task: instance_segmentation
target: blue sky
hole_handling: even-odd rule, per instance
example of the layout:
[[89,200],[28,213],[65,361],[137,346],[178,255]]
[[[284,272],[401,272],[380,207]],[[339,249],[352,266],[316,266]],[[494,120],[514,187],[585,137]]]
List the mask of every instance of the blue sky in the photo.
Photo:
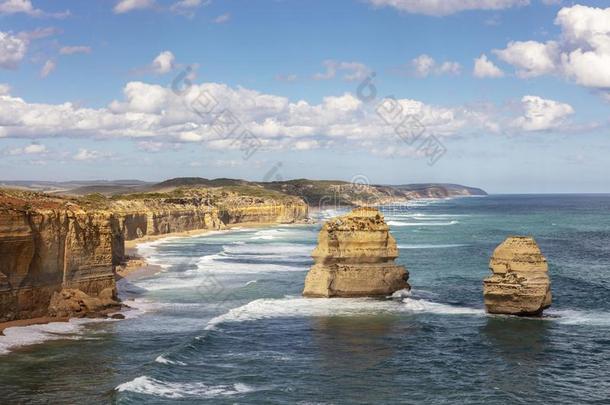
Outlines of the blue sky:
[[[512,0],[449,1],[399,0],[276,1],[250,0],[156,0],[56,1],[0,0],[0,180],[134,179],[157,180],[178,176],[237,177],[255,180],[269,179],[270,169],[282,163],[271,179],[304,177],[347,180],[364,177],[373,183],[454,182],[478,186],[493,192],[610,192],[608,153],[610,149],[608,133],[610,101],[610,9],[604,1]],[[233,134],[216,131],[222,111],[228,111],[241,122]],[[402,109],[397,122],[387,122],[377,111],[385,102]],[[190,85],[179,92],[172,91],[172,82],[189,68]],[[368,79],[376,88],[375,99],[359,98],[358,88]],[[395,128],[408,116],[410,135],[422,128],[421,135],[408,139]],[[214,101],[215,108],[203,113],[193,106],[203,99]]]

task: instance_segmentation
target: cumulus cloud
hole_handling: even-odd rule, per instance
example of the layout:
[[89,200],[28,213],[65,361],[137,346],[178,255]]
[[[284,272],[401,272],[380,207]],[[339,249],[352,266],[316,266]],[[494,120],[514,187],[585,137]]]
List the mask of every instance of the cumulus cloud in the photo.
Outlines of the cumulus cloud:
[[19,36],[15,36],[10,33],[0,32],[0,68],[9,69],[16,69],[25,56],[28,48],[28,40]]
[[371,69],[362,63],[358,62],[343,62],[332,60],[327,60],[322,63],[327,68],[325,72],[315,74],[313,77],[314,80],[329,80],[335,78],[338,74],[342,74],[342,79],[346,81],[355,81],[362,80],[371,73]]
[[432,74],[440,75],[447,74],[456,75],[461,72],[461,66],[458,62],[446,61],[439,65],[433,58],[426,54],[422,54],[412,60],[410,64],[413,74],[419,77],[427,77]]
[[554,74],[568,79],[578,84],[586,87],[604,90],[610,88],[610,21],[610,8],[605,9],[578,5],[570,7],[564,7],[558,13],[554,23],[561,28],[561,35],[555,40],[545,42],[531,41],[524,41],[510,42],[505,49],[494,50],[495,54],[503,61],[515,67],[517,75],[524,78],[550,74]]
[[163,51],[152,61],[151,67],[152,71],[157,74],[165,74],[170,72],[175,66],[175,58],[172,52],[168,51]]
[[568,117],[574,113],[574,109],[568,104],[535,96],[526,95],[521,100],[523,111],[523,115],[514,121],[514,125],[519,128],[526,131],[543,131],[557,128],[563,125]]
[[32,5],[31,0],[0,0],[0,15],[5,15],[18,14],[20,13],[35,17],[48,17],[61,18],[66,17],[70,15],[69,11],[58,13],[46,13],[39,9],[37,9]]
[[484,53],[479,58],[475,58],[474,68],[473,73],[474,76],[480,78],[496,78],[504,76],[504,72],[491,61],[487,57]]
[[69,55],[82,53],[85,54],[91,53],[91,47],[87,46],[62,46],[59,51],[61,55]]
[[43,66],[40,71],[40,76],[41,78],[45,78],[55,70],[56,66],[56,62],[53,60],[47,60]]
[[[133,139],[139,149],[149,152],[160,151],[182,143],[196,143],[204,145],[209,149],[239,149],[239,145],[232,136],[247,130],[260,142],[261,148],[282,150],[291,149],[305,150],[334,145],[358,148],[373,144],[380,148],[402,141],[394,129],[400,121],[390,124],[376,112],[377,103],[364,103],[351,93],[326,97],[317,103],[290,99],[241,87],[232,87],[218,83],[193,84],[184,94],[177,94],[170,88],[138,81],[125,84],[123,97],[110,103],[106,108],[84,108],[71,103],[55,104],[30,103],[9,94],[0,95],[0,119],[2,135],[13,138],[38,139],[56,137],[83,137],[99,139]],[[458,106],[437,106],[406,98],[395,101],[403,115],[414,115],[425,130],[439,138],[484,133],[500,133],[504,131],[539,131],[558,127],[573,111],[569,105],[528,95],[523,100],[524,111],[522,116],[517,116],[511,111],[500,111],[489,108]],[[229,112],[238,127],[231,135],[219,130],[219,114],[223,111]],[[89,150],[79,153],[80,159],[87,160],[100,156]]]
[[528,0],[366,0],[372,5],[378,7],[391,7],[403,12],[428,15],[433,16],[444,16],[464,11],[475,10],[498,10],[527,5],[531,2]]
[[559,57],[559,48],[557,43],[553,41],[542,43],[534,41],[515,41],[509,43],[505,49],[493,51],[501,60],[516,67],[518,76],[523,78],[534,77],[555,72],[556,67],[556,62]]
[[136,10],[140,10],[149,8],[153,8],[156,4],[154,0],[119,0],[115,5],[113,9],[116,14],[121,14],[129,12]]

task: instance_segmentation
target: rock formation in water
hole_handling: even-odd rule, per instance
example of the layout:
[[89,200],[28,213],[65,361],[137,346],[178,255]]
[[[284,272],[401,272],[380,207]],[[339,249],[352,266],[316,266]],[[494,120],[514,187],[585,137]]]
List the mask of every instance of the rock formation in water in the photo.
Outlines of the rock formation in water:
[[490,263],[490,269],[493,274],[484,280],[484,299],[486,308],[489,313],[529,316],[540,315],[544,309],[550,306],[552,300],[547,262],[535,241],[532,237],[513,236],[508,238],[494,250]]
[[319,233],[318,244],[312,255],[315,261],[306,278],[303,295],[307,297],[352,297],[389,295],[398,290],[409,289],[407,270],[403,266],[395,264],[394,260],[399,256],[395,240],[389,232],[389,228],[380,212],[374,208],[357,208],[347,215],[332,219],[326,222]]
[[203,229],[223,229],[227,224],[293,222],[307,217],[307,206],[298,198],[280,195],[255,197],[221,189],[180,191],[172,194],[155,193],[123,196],[109,199],[99,195],[79,198],[66,198],[16,190],[0,190],[0,322],[50,316],[105,316],[108,311],[116,309],[115,269],[124,259],[124,241],[148,236]]

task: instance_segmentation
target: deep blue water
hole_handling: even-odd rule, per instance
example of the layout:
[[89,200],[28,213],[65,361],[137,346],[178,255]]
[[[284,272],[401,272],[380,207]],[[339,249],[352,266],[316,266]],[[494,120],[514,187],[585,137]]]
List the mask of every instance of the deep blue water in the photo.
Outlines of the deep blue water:
[[[513,195],[420,202],[384,210],[400,249],[399,262],[410,270],[411,295],[384,299],[306,299],[299,297],[320,224],[240,230],[197,237],[169,239],[141,246],[141,253],[165,267],[162,273],[120,284],[125,301],[134,308],[123,321],[71,325],[67,330],[57,329],[52,337],[44,326],[31,332],[56,339],[15,349],[0,357],[0,402],[79,403],[248,403],[263,404],[284,403],[321,404],[366,403],[472,403],[479,404],[532,403],[610,403],[610,195]],[[533,235],[549,261],[554,302],[541,320],[485,315],[482,302],[482,279],[489,274],[488,262],[493,249],[509,235]]]

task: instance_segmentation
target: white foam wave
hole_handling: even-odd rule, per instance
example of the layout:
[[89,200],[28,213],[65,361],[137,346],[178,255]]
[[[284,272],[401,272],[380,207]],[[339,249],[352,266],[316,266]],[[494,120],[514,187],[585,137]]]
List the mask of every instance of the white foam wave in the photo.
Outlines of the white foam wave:
[[451,248],[462,247],[469,246],[465,244],[399,244],[398,247],[400,249],[436,249]]
[[120,392],[128,391],[141,394],[156,396],[164,398],[175,399],[189,397],[202,397],[204,398],[226,396],[231,396],[255,391],[255,388],[241,383],[237,383],[230,385],[222,385],[212,386],[197,382],[192,383],[176,382],[168,382],[159,380],[146,376],[140,376],[131,381],[119,385],[115,389]]
[[179,361],[175,361],[165,358],[162,354],[155,359],[155,362],[168,365],[186,365],[186,363]]
[[46,341],[55,340],[68,339],[73,340],[83,338],[80,334],[86,323],[116,321],[109,319],[72,319],[68,322],[53,322],[46,324],[12,327],[4,329],[4,336],[0,336],[0,354],[5,354],[17,348],[42,343]]
[[414,227],[427,226],[447,226],[454,225],[459,223],[459,221],[455,220],[447,222],[427,222],[419,223],[399,221],[387,221],[388,225],[392,226],[401,227],[410,226]]
[[261,244],[259,243],[251,243],[249,244],[232,244],[223,246],[224,253],[228,255],[259,255],[285,257],[304,256],[309,256],[314,247],[300,244],[284,243]]
[[610,327],[610,312],[595,311],[565,310],[551,309],[545,310],[544,315],[550,320],[558,322],[562,324],[571,325],[586,325]]
[[212,330],[222,323],[253,321],[274,318],[303,317],[332,316],[349,316],[382,313],[401,313],[428,312],[438,314],[457,315],[485,315],[484,309],[460,307],[444,304],[436,303],[421,299],[405,298],[401,301],[366,298],[335,298],[329,299],[293,297],[280,299],[258,299],[250,302],[240,307],[235,308],[224,314],[211,319],[205,329]]
[[405,298],[402,302],[404,303],[406,308],[410,311],[417,312],[424,312],[445,315],[485,315],[485,311],[482,309],[466,307],[462,307],[438,303],[420,299]]

